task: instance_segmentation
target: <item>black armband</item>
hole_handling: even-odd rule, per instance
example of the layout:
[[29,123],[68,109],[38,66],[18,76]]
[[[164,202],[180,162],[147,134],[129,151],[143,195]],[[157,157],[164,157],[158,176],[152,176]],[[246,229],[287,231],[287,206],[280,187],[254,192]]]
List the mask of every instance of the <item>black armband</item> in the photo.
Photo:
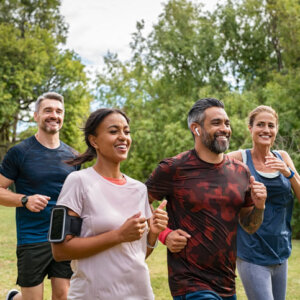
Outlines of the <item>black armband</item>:
[[71,234],[69,235],[79,236],[81,231],[82,219],[79,217],[74,216],[70,216],[68,213],[68,208],[64,206],[55,206],[52,210],[51,215],[49,232],[48,233],[48,241],[51,242],[56,243],[63,242],[66,236],[66,235]]

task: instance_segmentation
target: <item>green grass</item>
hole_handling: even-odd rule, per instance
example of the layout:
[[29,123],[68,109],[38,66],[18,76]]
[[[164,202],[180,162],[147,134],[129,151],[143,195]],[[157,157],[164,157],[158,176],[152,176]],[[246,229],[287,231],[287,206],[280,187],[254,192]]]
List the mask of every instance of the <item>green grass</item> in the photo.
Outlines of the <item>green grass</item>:
[[[0,279],[0,299],[4,299],[8,290],[12,288],[18,288],[15,284],[17,274],[16,263],[16,236],[15,229],[14,208],[0,207]],[[154,250],[151,256],[147,260],[150,271],[153,290],[157,300],[172,300],[169,290],[167,276],[166,249],[163,245],[159,244],[158,248]],[[294,240],[292,254],[289,260],[287,300],[300,300],[300,240]],[[237,294],[238,300],[247,300],[240,280],[237,276]],[[45,300],[50,300],[51,296],[49,280],[45,279]]]

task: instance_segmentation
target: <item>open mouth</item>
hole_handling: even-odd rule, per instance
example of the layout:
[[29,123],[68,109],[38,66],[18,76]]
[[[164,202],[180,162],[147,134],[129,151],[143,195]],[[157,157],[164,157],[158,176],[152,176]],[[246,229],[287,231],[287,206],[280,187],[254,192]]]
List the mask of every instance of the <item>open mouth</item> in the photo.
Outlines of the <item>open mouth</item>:
[[126,151],[127,149],[127,145],[123,144],[121,145],[116,145],[115,147],[120,150]]
[[272,137],[268,135],[259,135],[261,138],[265,139],[269,139]]
[[227,135],[215,135],[215,139],[219,141],[228,141],[229,140],[229,136]]
[[45,119],[45,123],[46,123],[52,126],[55,126],[60,124],[60,121],[58,120],[54,120],[52,119],[48,120],[50,119],[46,120]]

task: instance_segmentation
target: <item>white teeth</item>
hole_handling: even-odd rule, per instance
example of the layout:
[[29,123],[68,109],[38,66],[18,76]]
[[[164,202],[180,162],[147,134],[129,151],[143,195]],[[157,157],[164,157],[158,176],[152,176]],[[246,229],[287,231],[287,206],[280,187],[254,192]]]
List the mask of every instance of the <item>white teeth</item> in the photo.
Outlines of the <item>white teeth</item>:
[[124,149],[126,149],[126,145],[121,145],[117,146],[117,148]]

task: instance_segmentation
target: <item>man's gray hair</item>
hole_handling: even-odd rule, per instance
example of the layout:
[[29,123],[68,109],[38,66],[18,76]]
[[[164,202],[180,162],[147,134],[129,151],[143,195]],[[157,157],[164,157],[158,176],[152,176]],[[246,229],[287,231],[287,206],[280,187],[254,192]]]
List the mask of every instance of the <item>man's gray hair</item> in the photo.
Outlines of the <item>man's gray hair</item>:
[[38,97],[37,101],[35,103],[35,112],[38,112],[42,101],[46,99],[55,100],[60,101],[64,108],[64,97],[61,95],[55,92],[47,92]]
[[204,121],[205,117],[205,111],[207,108],[214,107],[220,107],[224,109],[224,103],[214,98],[206,98],[196,101],[195,103],[189,112],[187,120],[189,130],[192,123],[197,123],[201,126],[203,126]]

